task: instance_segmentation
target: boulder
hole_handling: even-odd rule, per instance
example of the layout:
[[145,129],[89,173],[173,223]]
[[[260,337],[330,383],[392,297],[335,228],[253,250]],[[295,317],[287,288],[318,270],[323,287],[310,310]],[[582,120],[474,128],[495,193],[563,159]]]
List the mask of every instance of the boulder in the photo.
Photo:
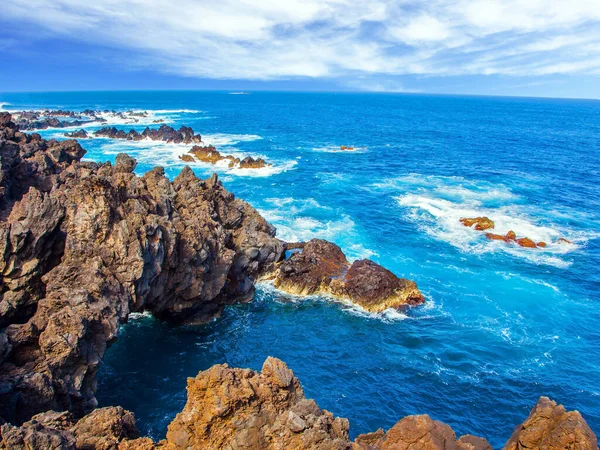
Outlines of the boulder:
[[539,449],[550,450],[562,450],[566,449],[577,450],[598,450],[597,438],[578,411],[567,411],[564,407],[546,397],[541,397],[527,419],[521,424],[516,427],[511,437],[505,446],[504,450]]
[[457,440],[454,431],[446,424],[433,420],[427,415],[414,415],[403,418],[385,433],[381,429],[373,433],[359,435],[354,442],[354,450],[493,450],[485,439],[469,435],[464,436]]
[[519,238],[521,239],[516,239],[515,241],[519,246],[527,248],[535,248],[537,247],[535,242],[532,240],[528,238]]
[[484,231],[489,229],[493,229],[495,225],[493,221],[488,218],[484,216],[483,217],[469,218],[461,218],[460,221],[463,225],[467,227],[471,227],[475,224],[475,229],[479,231]]
[[272,275],[275,287],[289,293],[296,295],[327,294],[349,301],[371,312],[380,312],[388,308],[395,308],[418,305],[424,302],[424,298],[413,281],[399,278],[391,272],[370,260],[358,260],[350,264],[341,250],[337,245],[320,239],[314,239],[302,245],[300,252],[296,252],[280,265]]
[[349,450],[351,446],[348,437],[349,424],[346,419],[336,418],[329,412],[319,408],[313,400],[306,399],[301,385],[290,369],[280,360],[270,357],[265,361],[261,373],[246,369],[233,369],[225,365],[217,365],[189,379],[187,388],[188,396],[186,405],[169,426],[165,446],[171,450],[195,448],[209,450],[225,448],[267,450],[284,449]]

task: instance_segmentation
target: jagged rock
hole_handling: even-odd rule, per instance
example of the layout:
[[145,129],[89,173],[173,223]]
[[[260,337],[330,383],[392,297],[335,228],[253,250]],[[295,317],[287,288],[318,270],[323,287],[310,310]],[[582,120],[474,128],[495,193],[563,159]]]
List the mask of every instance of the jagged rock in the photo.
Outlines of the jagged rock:
[[273,267],[283,254],[283,243],[275,238],[275,229],[247,204],[226,191],[215,176],[208,180],[199,179],[187,168],[171,183],[159,167],[140,177],[132,174],[136,161],[125,155],[119,155],[114,166],[79,161],[85,152],[75,140],[59,142],[42,140],[39,136],[20,133],[7,114],[1,114],[0,121],[4,126],[0,131],[0,218],[0,313],[0,417],[17,425],[46,410],[70,410],[77,418],[95,407],[96,373],[107,345],[115,339],[119,324],[127,320],[130,311],[150,310],[158,317],[175,323],[208,321],[219,315],[225,305],[251,299],[254,291],[253,280]]
[[246,157],[239,162],[239,168],[242,169],[250,168],[253,169],[263,168],[267,166],[271,166],[271,164],[267,164],[264,159],[260,158],[255,159],[251,157]]
[[546,397],[541,397],[527,419],[520,425],[516,427],[511,437],[505,446],[503,450],[522,450],[526,449],[561,450],[565,449],[576,450],[598,450],[597,438],[578,411],[566,411],[564,407]]
[[456,436],[452,429],[444,423],[432,420],[428,415],[417,415],[415,416],[407,416],[394,425],[386,434],[380,428],[377,432],[359,435],[354,443],[354,450],[493,450],[485,439],[467,435],[457,441]]
[[186,405],[169,426],[166,441],[168,449],[202,448],[207,450],[228,448],[237,449],[298,449],[331,450],[351,448],[348,438],[348,423],[346,419],[334,418],[332,414],[319,408],[314,401],[306,399],[299,381],[282,361],[268,357],[260,373],[246,369],[233,369],[225,365],[217,365],[188,380],[188,399]]
[[76,438],[76,446],[81,449],[108,450],[116,449],[119,442],[129,439],[135,439],[139,437],[138,431],[135,425],[135,418],[131,412],[125,410],[121,407],[107,407],[98,409],[94,411],[77,422],[70,430]]
[[460,221],[463,225],[467,227],[471,227],[475,224],[475,229],[479,231],[483,231],[489,229],[493,229],[495,225],[493,221],[488,218],[484,216],[485,217],[467,218],[461,218]]
[[65,133],[65,136],[68,137],[77,139],[82,138],[89,138],[87,131],[83,129],[81,129],[73,132],[69,132]]
[[572,244],[572,242],[564,238],[560,238],[556,241],[560,244]]
[[389,271],[369,260],[359,260],[350,265],[342,251],[337,245],[323,240],[314,239],[303,245],[302,251],[294,253],[278,267],[272,275],[275,287],[295,295],[308,295],[322,293],[330,294],[342,299],[349,300],[369,311],[378,312],[388,308],[396,308],[407,305],[411,306],[423,303],[424,299],[414,282],[399,278]]
[[213,145],[209,146],[194,146],[189,152],[193,157],[184,154],[181,158],[183,161],[185,157],[191,158],[193,162],[195,157],[198,161],[214,164],[220,161],[229,161],[229,168],[237,167],[241,169],[245,169],[249,168],[254,169],[262,168],[267,166],[271,166],[271,164],[267,164],[263,159],[259,158],[255,159],[251,157],[247,157],[242,160],[231,155],[224,155],[219,152]]
[[180,155],[179,157],[182,161],[187,162],[195,162],[195,160],[191,155],[185,154],[184,155]]

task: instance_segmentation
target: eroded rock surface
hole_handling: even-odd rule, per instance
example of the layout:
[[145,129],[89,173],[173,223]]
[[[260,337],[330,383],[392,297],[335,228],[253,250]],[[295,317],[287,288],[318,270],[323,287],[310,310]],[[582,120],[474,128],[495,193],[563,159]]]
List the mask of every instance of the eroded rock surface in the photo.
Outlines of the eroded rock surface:
[[350,264],[340,248],[335,244],[319,239],[313,239],[302,246],[301,251],[294,253],[285,261],[281,263],[272,276],[275,287],[295,295],[307,295],[325,293],[354,303],[371,312],[379,312],[389,308],[418,305],[424,302],[424,298],[413,281],[399,278],[386,269],[370,260],[358,260]]
[[76,141],[45,141],[38,135],[20,133],[7,114],[0,114],[0,249],[3,256],[0,265],[0,417],[17,425],[46,410],[70,410],[78,417],[95,407],[96,372],[108,343],[114,340],[120,323],[126,321],[130,312],[148,310],[158,317],[175,323],[208,321],[220,314],[225,305],[251,299],[254,291],[253,280],[274,265],[283,255],[283,243],[275,238],[275,230],[254,209],[225,190],[215,176],[207,180],[198,179],[187,167],[172,183],[158,167],[141,177],[134,176],[135,160],[125,155],[118,155],[115,165],[79,162],[85,152]]
[[279,359],[267,358],[260,373],[246,369],[233,369],[225,365],[217,365],[199,374],[196,378],[188,379],[188,399],[186,405],[169,426],[166,441],[168,449],[200,448],[205,449],[288,449],[343,450],[351,448],[348,436],[348,420],[335,417],[327,411],[320,409],[313,400],[307,400],[299,382],[290,369]]
[[405,417],[397,423],[386,433],[381,429],[373,433],[359,435],[354,442],[354,450],[493,450],[485,439],[469,435],[463,436],[458,441],[451,427],[441,422],[432,420],[428,415],[415,415]]
[[167,125],[162,124],[158,129],[151,129],[148,127],[141,133],[135,130],[126,131],[112,127],[105,127],[95,132],[95,136],[116,139],[124,139],[138,141],[146,138],[155,141],[163,141],[169,143],[181,143],[186,144],[202,142],[200,134],[195,134],[193,128],[182,126],[177,130]]
[[179,157],[184,161],[189,162],[193,162],[196,160],[207,163],[215,164],[221,161],[228,161],[228,167],[232,168],[236,167],[242,169],[254,169],[263,168],[267,166],[271,166],[271,164],[267,164],[265,160],[261,158],[257,158],[247,157],[241,160],[237,157],[230,155],[221,154],[214,146],[210,145],[208,146],[194,146],[189,152],[189,154],[185,154]]
[[460,221],[464,226],[469,227],[475,226],[474,228],[479,231],[483,231],[485,230],[492,229],[496,226],[493,221],[487,217],[483,216],[484,217],[468,218],[461,218]]
[[505,446],[503,450],[522,450],[527,449],[560,450],[564,449],[575,450],[598,450],[597,438],[578,411],[566,411],[564,407],[546,397],[541,397],[527,419],[520,425],[516,427],[512,436]]

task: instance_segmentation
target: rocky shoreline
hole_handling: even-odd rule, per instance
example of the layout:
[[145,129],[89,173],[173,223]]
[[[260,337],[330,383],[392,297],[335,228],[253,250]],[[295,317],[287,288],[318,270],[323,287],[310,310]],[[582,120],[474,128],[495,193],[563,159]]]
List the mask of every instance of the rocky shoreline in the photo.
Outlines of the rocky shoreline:
[[[166,441],[158,443],[137,436],[133,415],[119,407],[96,409],[96,374],[106,349],[116,338],[119,327],[131,312],[149,311],[157,318],[176,324],[206,322],[218,316],[226,305],[252,300],[256,279],[272,279],[283,289],[300,294],[325,293],[353,302],[371,311],[420,304],[424,299],[413,282],[399,278],[369,259],[350,264],[338,247],[325,241],[311,240],[286,258],[290,246],[275,237],[275,229],[250,206],[225,190],[215,175],[207,180],[198,179],[187,167],[171,182],[159,166],[140,177],[132,174],[137,162],[125,154],[118,155],[115,164],[82,162],[85,152],[75,139],[60,142],[21,132],[8,113],[0,113],[0,246],[2,250],[0,292],[0,412],[1,433],[0,448],[60,449],[157,448],[316,448],[352,448],[359,449],[426,448],[489,449],[482,438],[464,437],[457,441],[451,428],[420,415],[403,419],[392,429],[360,436],[353,444],[348,437],[348,422],[318,408],[314,402],[306,399],[299,382],[283,362],[269,358],[260,373],[217,365],[188,382],[188,404],[170,426]],[[528,420],[517,430],[515,449],[524,442],[544,448],[597,448],[595,437],[579,413],[568,413],[543,398]]]

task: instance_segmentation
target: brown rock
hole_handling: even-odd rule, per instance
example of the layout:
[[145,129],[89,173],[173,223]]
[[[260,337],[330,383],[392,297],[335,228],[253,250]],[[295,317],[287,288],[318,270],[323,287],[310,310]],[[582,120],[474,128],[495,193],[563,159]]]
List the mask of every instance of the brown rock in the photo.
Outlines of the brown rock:
[[559,238],[557,241],[558,243],[563,244],[572,244],[572,242],[564,238]]
[[183,154],[185,155],[180,155],[179,158],[180,159],[185,162],[195,162],[195,160],[192,156],[188,154]]
[[108,450],[116,449],[121,441],[128,439],[136,439],[139,435],[135,423],[135,419],[132,413],[123,409],[122,407],[106,407],[94,411],[80,420],[70,430],[74,435],[76,439],[76,446],[81,449]]
[[506,235],[506,237],[507,241],[514,240],[516,240],[516,236],[515,232],[511,230]]
[[354,443],[354,450],[492,450],[490,446],[485,439],[467,435],[457,441],[455,433],[448,425],[432,420],[428,415],[406,416],[397,423],[385,434],[382,429],[376,432],[358,436]]
[[485,235],[488,240],[500,240],[506,242],[508,242],[508,237],[502,235],[490,233],[486,233],[486,235]]
[[271,164],[267,164],[264,159],[260,158],[255,159],[251,157],[246,157],[239,162],[239,167],[240,169],[244,169],[248,168],[255,169],[263,168],[267,166],[271,166]]
[[528,238],[519,238],[521,239],[516,239],[515,241],[519,246],[527,248],[535,248],[537,247],[535,242]]
[[598,445],[596,437],[578,411],[567,412],[564,407],[546,397],[541,397],[527,419],[520,425],[516,427],[510,439],[504,447],[504,450],[539,449],[550,450],[561,450],[565,449],[576,450],[598,450]]
[[546,243],[542,241],[543,242],[539,242],[535,245],[538,245],[536,246],[542,248],[547,247],[547,244]]
[[188,167],[172,183],[158,167],[141,177],[133,174],[135,160],[123,154],[118,156],[114,165],[79,162],[85,152],[76,141],[45,141],[39,135],[20,133],[7,115],[0,115],[0,122],[6,125],[0,132],[0,269],[0,383],[0,418],[19,425],[42,411],[69,410],[78,418],[95,407],[96,374],[108,343],[115,339],[120,323],[126,321],[130,311],[150,310],[157,317],[176,323],[209,321],[218,315],[226,305],[239,301],[250,301],[254,292],[253,280],[274,267],[284,254],[283,243],[275,238],[275,230],[254,209],[225,190],[215,176],[208,180],[198,179]]
[[314,401],[306,399],[299,381],[282,361],[268,357],[260,373],[245,369],[232,369],[225,365],[217,365],[188,380],[188,399],[186,405],[169,426],[165,447],[171,450],[194,448],[209,450],[226,448],[256,450],[294,449],[335,450],[352,448],[348,438],[348,423],[346,419],[334,418],[332,414],[318,408]]
[[344,300],[348,300],[372,312],[380,312],[388,308],[397,308],[403,306],[414,306],[424,302],[424,298],[414,282],[396,277],[394,274],[370,260],[359,260],[350,265],[342,251],[337,245],[323,240],[315,239],[301,245],[302,251],[294,253],[278,267],[273,275],[275,288],[297,295],[308,295],[321,293],[330,294]]
[[475,229],[479,231],[483,231],[489,229],[493,229],[495,225],[493,221],[488,218],[484,216],[485,217],[467,218],[461,218],[460,221],[464,226],[471,227],[475,224]]

